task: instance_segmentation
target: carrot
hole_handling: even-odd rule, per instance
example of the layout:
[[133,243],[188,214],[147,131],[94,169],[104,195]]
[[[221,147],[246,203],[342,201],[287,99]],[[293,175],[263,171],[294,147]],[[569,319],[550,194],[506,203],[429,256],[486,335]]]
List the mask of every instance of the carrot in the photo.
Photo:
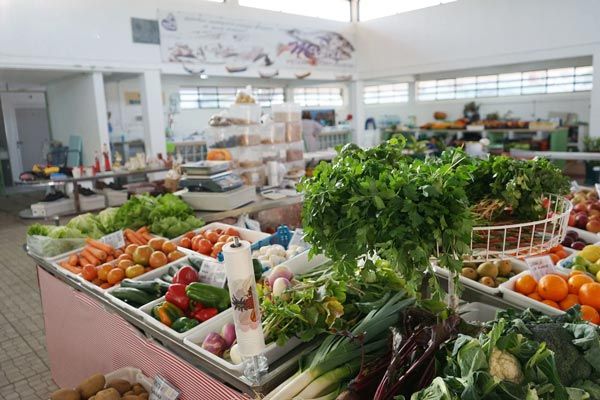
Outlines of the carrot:
[[91,254],[102,262],[106,260],[108,255],[107,252],[98,249],[92,246],[87,246],[86,245],[85,250],[89,251]]
[[78,263],[78,258],[76,254],[74,254],[70,256],[68,260],[68,264],[73,265],[77,265]]
[[106,262],[109,262],[114,260],[115,259],[114,256],[110,255],[106,258]]
[[62,267],[75,274],[79,274],[82,272],[82,268],[80,267],[74,266],[66,262],[62,262],[59,264]]
[[89,251],[87,248],[84,248],[80,255],[82,257],[88,262],[91,264],[95,265],[99,265],[101,263],[99,259],[97,258],[91,253]]
[[123,252],[121,249],[115,249],[115,251],[113,253],[114,257],[117,258],[124,253]]
[[132,231],[132,233],[142,245],[147,244],[147,240],[140,234],[134,231]]
[[111,246],[96,240],[90,239],[92,238],[87,238],[86,241],[87,244],[108,254],[113,253],[115,249]]
[[124,232],[125,235],[128,240],[134,244],[142,245],[144,244],[143,242],[137,235],[133,230],[129,229],[125,229]]
[[146,243],[150,241],[153,238],[151,234],[147,232],[142,232],[141,235],[144,239]]
[[136,232],[139,234],[141,234],[145,232],[147,233],[149,232],[147,227],[145,226],[143,226],[139,228]]

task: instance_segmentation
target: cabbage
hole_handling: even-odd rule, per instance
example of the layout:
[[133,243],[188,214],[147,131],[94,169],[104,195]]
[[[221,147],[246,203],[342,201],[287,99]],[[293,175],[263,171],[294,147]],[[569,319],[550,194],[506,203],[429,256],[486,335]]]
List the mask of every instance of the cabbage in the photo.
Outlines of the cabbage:
[[83,234],[87,236],[92,238],[97,239],[103,236],[103,232],[100,224],[96,218],[90,213],[86,213],[73,218],[68,222],[66,226],[70,228],[74,228],[79,230]]

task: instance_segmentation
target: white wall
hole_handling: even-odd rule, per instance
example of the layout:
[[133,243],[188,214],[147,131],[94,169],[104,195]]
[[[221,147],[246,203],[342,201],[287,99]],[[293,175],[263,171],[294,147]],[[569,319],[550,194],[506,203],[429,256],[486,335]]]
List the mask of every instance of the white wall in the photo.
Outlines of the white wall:
[[67,144],[71,135],[80,135],[83,140],[83,165],[92,165],[95,151],[102,151],[102,146],[109,143],[106,113],[106,107],[102,74],[98,73],[87,73],[78,76],[54,82],[48,84],[47,91],[49,118],[53,138]]

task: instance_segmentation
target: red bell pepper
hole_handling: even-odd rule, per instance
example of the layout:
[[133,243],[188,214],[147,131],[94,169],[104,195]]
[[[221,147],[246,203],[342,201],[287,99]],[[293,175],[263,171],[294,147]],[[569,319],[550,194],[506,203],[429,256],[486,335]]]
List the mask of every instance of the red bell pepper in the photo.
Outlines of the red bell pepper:
[[191,317],[201,322],[203,322],[213,317],[218,314],[218,310],[215,308],[203,308],[195,310],[191,313]]
[[179,269],[176,273],[173,278],[173,283],[182,284],[186,286],[191,283],[198,282],[199,277],[197,271],[192,267],[186,265]]
[[169,287],[165,295],[165,300],[175,305],[182,310],[187,310],[190,304],[190,300],[187,296],[185,291],[186,285],[179,283],[172,283]]

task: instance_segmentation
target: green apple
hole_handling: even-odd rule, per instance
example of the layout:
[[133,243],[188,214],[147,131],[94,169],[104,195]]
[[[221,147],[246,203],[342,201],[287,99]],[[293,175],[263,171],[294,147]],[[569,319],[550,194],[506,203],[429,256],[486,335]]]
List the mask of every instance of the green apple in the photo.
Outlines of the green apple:
[[573,259],[574,264],[578,264],[580,265],[587,266],[591,263],[583,257],[579,255],[578,255]]
[[595,275],[596,281],[600,281],[600,270],[596,275],[596,277]]
[[593,264],[589,264],[587,267],[588,271],[589,272],[594,275],[597,275],[600,270],[600,264],[594,263]]
[[582,265],[578,264],[573,264],[571,267],[572,270],[584,272],[588,272],[586,267]]

